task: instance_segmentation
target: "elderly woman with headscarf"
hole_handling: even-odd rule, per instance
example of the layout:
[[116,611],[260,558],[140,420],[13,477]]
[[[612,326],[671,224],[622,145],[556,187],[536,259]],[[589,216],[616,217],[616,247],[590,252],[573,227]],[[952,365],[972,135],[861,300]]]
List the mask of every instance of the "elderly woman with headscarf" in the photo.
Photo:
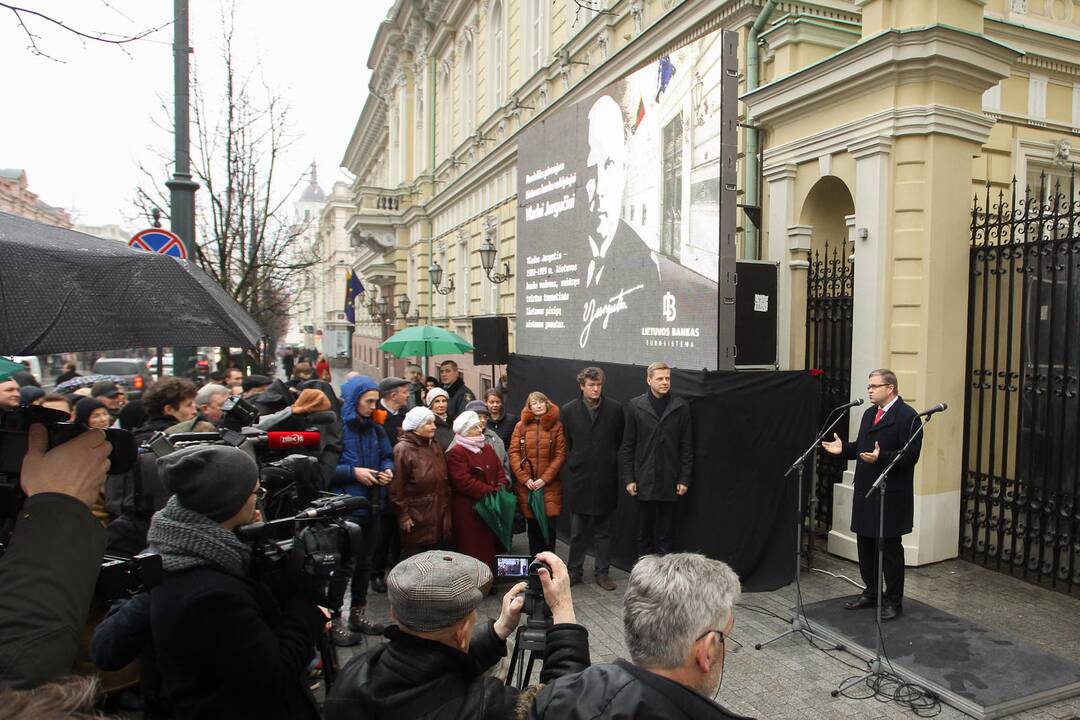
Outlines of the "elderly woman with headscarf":
[[444,451],[448,451],[455,437],[455,433],[448,420],[449,395],[446,390],[436,387],[429,390],[425,399],[426,406],[434,413],[436,427],[435,438]]
[[395,510],[401,541],[403,558],[428,550],[449,546],[451,539],[450,490],[445,453],[435,439],[435,415],[427,408],[415,407],[406,414],[402,426],[403,433],[394,448],[395,476],[389,485],[390,501]]
[[505,485],[506,480],[502,464],[493,449],[486,443],[479,417],[474,411],[467,411],[460,414],[454,423],[455,440],[454,447],[447,452],[446,459],[450,481],[453,492],[451,502],[454,541],[457,551],[471,556],[493,567],[496,550],[496,536],[474,509],[474,504],[486,495],[496,491]]

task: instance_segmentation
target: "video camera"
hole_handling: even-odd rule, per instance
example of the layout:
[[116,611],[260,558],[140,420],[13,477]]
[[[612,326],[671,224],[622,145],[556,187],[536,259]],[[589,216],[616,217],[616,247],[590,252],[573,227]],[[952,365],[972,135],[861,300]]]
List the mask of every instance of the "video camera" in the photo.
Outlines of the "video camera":
[[[250,524],[237,528],[235,532],[240,539],[253,542],[252,575],[275,589],[300,587],[311,599],[323,605],[329,605],[328,593],[331,574],[359,556],[363,546],[363,537],[359,525],[343,517],[369,505],[365,498],[345,495],[331,495],[318,499],[305,510],[292,517]],[[291,527],[293,536],[284,540],[275,539],[277,529],[283,526]]]

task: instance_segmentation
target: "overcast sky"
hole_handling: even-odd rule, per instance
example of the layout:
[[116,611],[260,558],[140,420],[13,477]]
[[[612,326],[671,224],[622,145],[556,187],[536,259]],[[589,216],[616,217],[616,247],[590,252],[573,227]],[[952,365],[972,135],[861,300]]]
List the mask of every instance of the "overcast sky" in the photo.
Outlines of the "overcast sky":
[[[172,26],[168,26],[143,41],[126,45],[130,57],[116,47],[80,41],[46,22],[26,18],[41,50],[63,61],[58,62],[34,55],[15,17],[5,10],[0,17],[0,167],[25,169],[32,189],[44,202],[71,210],[77,222],[93,225],[115,223],[133,231],[144,223],[133,220],[139,161],[157,167],[152,147],[172,152],[172,137],[153,123],[161,120],[161,98],[172,104]],[[302,3],[277,0],[236,0],[236,53],[241,69],[259,65],[267,84],[281,93],[292,105],[292,124],[299,137],[282,166],[290,178],[317,160],[322,188],[328,192],[334,180],[347,179],[338,167],[366,96],[370,74],[365,64],[376,30],[393,0],[308,0]],[[130,35],[171,21],[172,0],[26,0],[18,4],[46,13],[80,30],[100,30]],[[216,65],[220,46],[220,16],[223,0],[192,0],[190,31],[195,60],[203,77]]]

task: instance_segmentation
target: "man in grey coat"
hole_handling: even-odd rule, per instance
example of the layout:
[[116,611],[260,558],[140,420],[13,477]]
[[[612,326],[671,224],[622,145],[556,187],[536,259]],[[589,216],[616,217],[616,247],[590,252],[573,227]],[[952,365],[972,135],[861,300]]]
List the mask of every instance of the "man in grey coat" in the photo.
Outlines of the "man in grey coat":
[[638,546],[639,557],[651,554],[667,554],[671,549],[677,500],[688,492],[691,483],[693,459],[692,427],[689,403],[671,395],[671,369],[664,362],[654,362],[647,369],[648,392],[630,400],[625,409],[624,435],[620,451],[620,475],[627,492],[637,500],[639,509]]

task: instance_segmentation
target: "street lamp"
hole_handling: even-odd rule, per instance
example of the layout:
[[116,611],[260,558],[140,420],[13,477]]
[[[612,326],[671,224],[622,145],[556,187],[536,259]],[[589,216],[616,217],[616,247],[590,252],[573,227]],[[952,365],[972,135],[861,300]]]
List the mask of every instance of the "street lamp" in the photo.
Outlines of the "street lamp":
[[481,258],[481,263],[486,275],[491,282],[495,284],[501,284],[512,277],[509,262],[503,262],[504,273],[492,272],[496,263],[497,250],[488,237],[478,251]]
[[433,262],[429,271],[431,283],[438,294],[443,295],[448,295],[454,291],[454,281],[452,273],[449,277],[447,287],[441,287],[443,276],[443,270],[437,262]]
[[409,309],[411,305],[411,300],[406,294],[402,294],[399,298],[398,305],[399,314],[403,317],[407,317]]
[[378,299],[377,304],[378,313],[383,320],[388,319],[388,299],[384,296]]

